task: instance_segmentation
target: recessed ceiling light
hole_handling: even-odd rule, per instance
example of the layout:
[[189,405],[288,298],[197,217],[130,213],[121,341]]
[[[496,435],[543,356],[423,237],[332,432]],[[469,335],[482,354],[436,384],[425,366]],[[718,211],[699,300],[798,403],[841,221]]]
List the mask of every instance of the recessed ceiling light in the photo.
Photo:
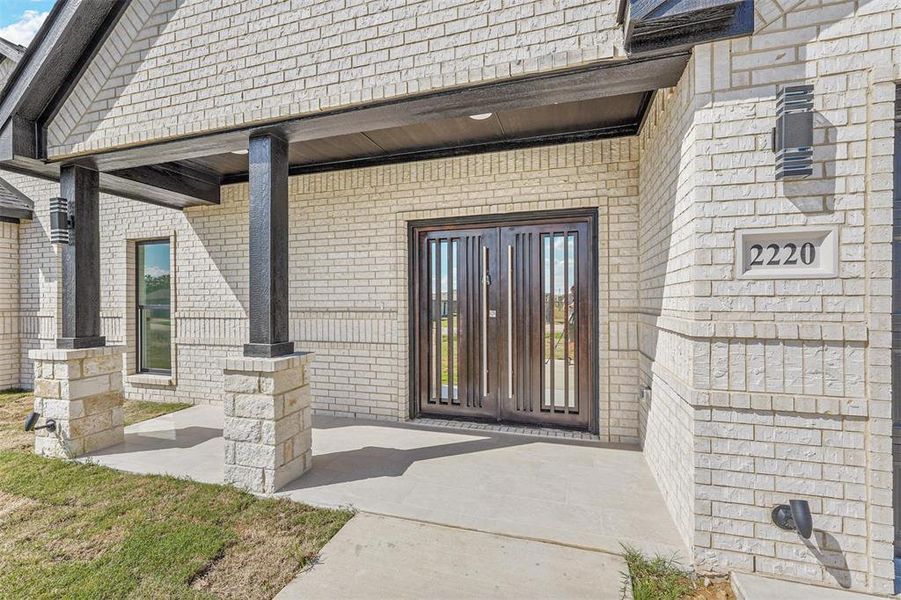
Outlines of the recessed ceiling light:
[[245,150],[239,150],[231,151],[232,154],[240,155],[244,155],[248,154],[248,150],[244,149]]
[[493,113],[488,112],[490,113],[484,113],[469,115],[469,118],[480,121],[483,120],[487,119],[491,117]]

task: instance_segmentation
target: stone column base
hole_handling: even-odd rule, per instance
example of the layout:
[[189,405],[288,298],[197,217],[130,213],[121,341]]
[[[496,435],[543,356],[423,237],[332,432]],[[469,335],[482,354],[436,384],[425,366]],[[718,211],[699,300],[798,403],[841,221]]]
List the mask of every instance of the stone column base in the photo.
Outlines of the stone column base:
[[36,430],[35,453],[51,457],[72,458],[123,442],[124,438],[123,389],[122,373],[123,365],[123,346],[80,349],[51,349],[30,351],[29,356],[35,364],[34,410],[41,415],[41,425],[48,419],[56,420],[56,432],[45,430]]
[[277,358],[232,358],[224,360],[224,420],[225,460],[224,479],[226,483],[257,493],[272,493],[309,470],[312,460],[312,413],[308,369],[312,357],[311,353],[297,353]]

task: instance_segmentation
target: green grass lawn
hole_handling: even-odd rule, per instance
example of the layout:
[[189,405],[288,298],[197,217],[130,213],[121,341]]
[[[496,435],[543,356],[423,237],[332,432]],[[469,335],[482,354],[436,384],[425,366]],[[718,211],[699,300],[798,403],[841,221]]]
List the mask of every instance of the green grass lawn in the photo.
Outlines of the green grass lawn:
[[[196,483],[167,477],[131,475],[98,466],[38,457],[30,452],[33,434],[22,432],[22,425],[33,401],[27,392],[0,392],[0,598],[270,598],[282,588],[350,518],[350,512],[318,509],[284,500],[260,499],[229,487]],[[178,409],[177,404],[127,403],[126,412],[131,421]]]
[[192,405],[184,403],[164,403],[145,401],[125,401],[124,408],[125,426],[130,425],[142,421],[190,407]]
[[624,575],[631,585],[633,600],[735,600],[731,587],[727,579],[720,578],[715,581],[708,581],[706,586],[678,563],[675,558],[657,556],[650,558],[634,548],[623,546],[623,557],[627,564],[629,572]]

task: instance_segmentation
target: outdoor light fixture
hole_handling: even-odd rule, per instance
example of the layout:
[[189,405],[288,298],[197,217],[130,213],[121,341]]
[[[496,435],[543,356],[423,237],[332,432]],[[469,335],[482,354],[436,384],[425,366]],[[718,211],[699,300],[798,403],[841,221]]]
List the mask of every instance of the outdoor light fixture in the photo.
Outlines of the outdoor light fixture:
[[490,113],[481,113],[477,114],[469,115],[469,118],[479,121],[487,119],[491,117],[493,113],[488,112]]
[[772,134],[772,146],[776,156],[776,180],[812,175],[813,133],[813,85],[783,87],[777,94],[776,125]]
[[246,149],[242,149],[244,150],[239,150],[231,151],[232,154],[239,155],[244,155],[248,154],[248,150]]
[[27,432],[36,430],[45,429],[52,433],[56,431],[56,422],[52,419],[47,419],[44,425],[40,426],[36,426],[37,422],[40,417],[40,413],[35,412],[31,412],[28,416],[25,423],[24,430]]
[[73,221],[69,215],[67,198],[50,198],[50,233],[51,243],[65,245],[69,244],[71,241],[70,229],[74,227]]
[[809,539],[812,533],[812,518],[808,502],[804,500],[793,499],[789,501],[789,505],[782,504],[775,507],[772,512],[772,521],[780,528],[786,530],[797,530],[800,536],[805,539]]

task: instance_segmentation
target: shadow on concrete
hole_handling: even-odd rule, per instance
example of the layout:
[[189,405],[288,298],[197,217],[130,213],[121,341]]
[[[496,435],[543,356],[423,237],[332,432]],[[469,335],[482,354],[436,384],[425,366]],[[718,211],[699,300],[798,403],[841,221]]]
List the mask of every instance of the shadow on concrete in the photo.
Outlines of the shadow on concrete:
[[547,444],[615,449],[638,452],[636,448],[619,444],[605,444],[590,441],[524,436],[479,430],[467,431],[400,423],[353,421],[320,418],[314,421],[314,437],[317,431],[366,426],[388,429],[401,429],[412,432],[439,433],[456,437],[469,435],[472,439],[405,449],[371,445],[351,450],[314,455],[312,469],[306,474],[288,484],[282,491],[287,491],[383,477],[401,477],[416,462],[450,457],[534,444]]
[[532,440],[510,440],[505,442],[494,439],[477,439],[473,440],[418,448],[404,449],[370,446],[348,451],[318,455],[314,455],[312,468],[310,472],[288,484],[282,491],[286,491],[384,477],[401,477],[415,462],[457,456],[466,454],[493,450],[532,443]]
[[126,433],[124,443],[94,452],[92,456],[116,455],[127,454],[131,452],[144,452],[156,450],[192,448],[210,440],[222,437],[223,433],[222,429],[217,428],[194,426],[171,429],[130,433]]

